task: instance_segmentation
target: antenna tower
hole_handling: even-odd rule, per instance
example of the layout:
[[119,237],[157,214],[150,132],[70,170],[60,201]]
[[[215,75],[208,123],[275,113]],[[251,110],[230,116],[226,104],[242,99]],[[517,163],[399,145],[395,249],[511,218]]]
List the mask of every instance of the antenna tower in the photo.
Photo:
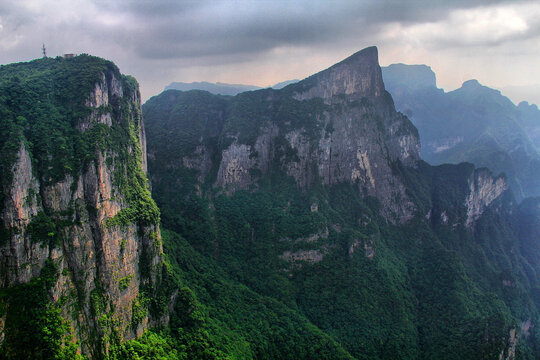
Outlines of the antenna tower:
[[42,48],[43,58],[47,58],[45,45],[43,43]]

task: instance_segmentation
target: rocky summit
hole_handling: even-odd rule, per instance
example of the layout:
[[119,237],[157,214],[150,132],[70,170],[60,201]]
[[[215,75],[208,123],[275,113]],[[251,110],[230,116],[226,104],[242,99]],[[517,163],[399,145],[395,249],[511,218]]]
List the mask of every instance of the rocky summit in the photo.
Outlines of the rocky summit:
[[[383,206],[381,210],[390,221],[402,222],[412,217],[415,206],[408,198],[401,180],[392,173],[391,164],[397,162],[413,166],[419,159],[419,141],[417,131],[406,117],[396,112],[390,95],[385,91],[376,48],[372,47],[359,52],[330,68],[279,91],[270,89],[240,94],[228,104],[222,99],[222,111],[215,116],[220,118],[208,123],[205,132],[213,133],[215,141],[209,144],[210,139],[195,133],[192,148],[179,153],[184,164],[198,172],[201,179],[205,179],[213,167],[218,170],[212,185],[230,193],[253,186],[271,173],[280,172],[295,179],[296,184],[303,189],[314,186],[317,182],[330,185],[341,183],[354,184],[359,190],[380,200]],[[196,119],[179,116],[173,126],[192,127],[205,125],[191,123]],[[157,115],[149,110],[159,99],[152,99],[146,107],[145,115],[154,127],[153,119]],[[160,97],[164,98],[189,97],[198,95],[166,91]],[[221,99],[200,93],[200,97],[216,102],[215,107]],[[149,150],[152,157],[158,158],[160,149],[152,146]],[[164,151],[181,151],[168,148]],[[250,112],[256,106],[256,113]]]

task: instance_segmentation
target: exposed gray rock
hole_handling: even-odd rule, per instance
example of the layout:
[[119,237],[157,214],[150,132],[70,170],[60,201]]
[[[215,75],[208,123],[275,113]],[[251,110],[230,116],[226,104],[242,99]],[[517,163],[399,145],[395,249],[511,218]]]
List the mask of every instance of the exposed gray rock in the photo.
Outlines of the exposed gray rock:
[[482,215],[489,205],[501,195],[507,188],[507,184],[504,177],[494,177],[489,170],[484,168],[476,170],[475,171],[469,180],[469,193],[465,201],[465,205],[467,210],[467,218],[465,223],[466,227],[471,227],[478,218]]
[[516,328],[511,328],[513,329],[510,329],[506,347],[502,350],[499,356],[499,360],[514,360],[516,357],[516,347],[518,343],[519,337],[516,333]]
[[202,183],[207,175],[211,170],[213,164],[210,157],[210,154],[207,149],[204,145],[199,145],[193,153],[188,156],[184,156],[182,159],[183,166],[190,169],[194,169],[198,170],[198,182]]
[[300,262],[317,263],[323,260],[325,254],[320,250],[317,249],[313,250],[304,250],[293,252],[287,251],[282,254],[280,258],[286,261],[295,263],[296,262]]
[[[266,121],[258,128],[254,145],[240,144],[238,134],[226,133],[224,137],[236,139],[232,144],[223,150],[215,185],[225,188],[228,193],[255,185],[258,179],[256,170],[263,175],[269,171],[277,153],[276,138],[283,137],[287,143],[286,148],[282,145],[279,161],[282,170],[294,179],[301,188],[310,187],[318,178],[325,184],[353,183],[366,194],[378,198],[382,204],[382,213],[390,222],[405,222],[413,216],[415,207],[406,194],[404,185],[391,168],[398,161],[407,166],[415,166],[419,158],[420,144],[416,130],[405,116],[396,112],[390,96],[385,90],[375,48],[368,48],[357,53],[330,68],[286,88],[299,102],[321,97],[328,106],[325,111],[315,116],[312,124],[306,125],[318,130],[309,132],[305,127],[295,128],[285,131],[278,117],[274,122]],[[197,166],[194,154],[187,157],[187,165],[205,169],[207,162],[202,158]],[[276,97],[275,93],[268,93],[268,109],[273,109],[272,103]]]
[[228,192],[247,188],[253,181],[250,170],[255,168],[256,160],[251,156],[251,146],[243,144],[234,143],[222,152],[222,160],[219,167],[217,181],[216,185],[226,188]]
[[21,144],[17,156],[17,160],[12,169],[13,177],[12,186],[8,189],[3,189],[7,194],[2,215],[2,224],[5,229],[12,229],[12,235],[9,241],[0,247],[0,267],[2,276],[0,280],[0,287],[26,282],[38,275],[49,254],[48,246],[32,242],[27,231],[27,226],[33,216],[43,209],[38,199],[40,191],[40,185],[32,171],[32,166],[29,154],[25,146]]
[[378,52],[376,47],[369,47],[353,55],[341,62],[318,74],[314,75],[306,80],[315,80],[316,85],[303,92],[298,92],[294,97],[299,100],[305,100],[315,98],[322,98],[328,103],[332,103],[334,95],[352,95],[358,99],[364,97],[381,96],[385,93],[381,70],[378,63]]

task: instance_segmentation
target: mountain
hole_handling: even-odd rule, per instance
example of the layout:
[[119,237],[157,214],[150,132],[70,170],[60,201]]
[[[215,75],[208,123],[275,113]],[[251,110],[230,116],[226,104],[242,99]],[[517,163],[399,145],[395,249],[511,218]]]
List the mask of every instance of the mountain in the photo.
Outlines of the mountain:
[[[413,209],[398,178],[393,176],[389,161],[399,161],[408,164],[419,159],[419,144],[417,132],[408,119],[395,111],[391,97],[384,88],[375,50],[367,50],[362,54],[351,57],[324,72],[287,87],[282,92],[270,89],[240,94],[226,110],[227,100],[202,93],[188,93],[184,104],[161,104],[161,99],[149,102],[145,107],[145,116],[151,124],[156,115],[150,108],[156,109],[156,113],[173,107],[164,127],[170,130],[174,127],[181,126],[182,137],[166,145],[168,154],[184,151],[194,152],[192,168],[200,172],[200,177],[205,178],[214,166],[218,172],[214,185],[223,187],[226,192],[246,189],[254,185],[270,171],[274,162],[279,161],[282,165],[281,170],[293,178],[301,188],[313,187],[316,180],[324,184],[335,184],[345,181],[356,184],[358,188],[370,195],[378,197],[384,204],[383,210],[393,222],[410,217]],[[219,155],[220,163],[214,163],[210,160],[217,156],[206,142],[219,135],[223,151]],[[274,150],[273,143],[278,132],[282,132],[289,146]],[[165,91],[162,99],[183,99],[182,93]],[[187,123],[174,122],[175,116],[185,116]],[[371,161],[377,162],[381,166],[371,167]],[[371,76],[367,80],[363,77],[367,72]]]
[[395,64],[383,69],[385,84],[392,95],[398,110],[406,114],[419,130],[422,146],[422,158],[433,164],[470,162],[480,167],[487,167],[495,173],[504,173],[515,196],[520,200],[526,197],[540,195],[540,183],[537,179],[540,175],[540,143],[536,134],[540,131],[540,112],[534,110],[525,105],[516,106],[498,91],[481,85],[477,80],[466,81],[459,89],[447,93],[436,87],[435,75],[429,67],[422,65],[413,65]]
[[301,80],[295,79],[291,80],[280,82],[272,86],[271,88],[278,90],[283,88],[289,85],[299,82]]
[[178,82],[173,82],[164,88],[167,90],[172,89],[184,91],[193,90],[202,90],[210,92],[214,94],[227,95],[236,95],[243,92],[261,89],[262,88],[252,85],[230,84],[223,83],[195,82],[190,83]]
[[[170,89],[183,91],[196,90],[200,90],[207,91],[213,94],[220,95],[231,95],[233,96],[243,92],[262,89],[263,88],[253,85],[231,84],[222,83],[196,82],[188,83],[178,82],[174,82],[165,87],[165,91]],[[277,89],[281,89],[291,84],[298,82],[299,80],[295,79],[281,82],[274,85],[270,88]]]
[[530,104],[524,101],[518,104],[518,109],[520,113],[519,123],[523,128],[536,147],[540,152],[540,111],[536,104]]
[[[136,359],[145,358],[176,359],[217,359],[251,357],[274,359],[279,355],[352,359],[341,346],[299,314],[272,299],[253,292],[199,257],[194,251],[177,239],[175,257],[169,262],[163,252],[159,211],[149,192],[146,174],[147,163],[145,130],[141,115],[140,96],[136,79],[121,74],[112,62],[82,54],[72,58],[47,58],[0,67],[0,182],[0,359]],[[205,306],[185,284],[190,277],[179,278],[178,264],[183,256],[199,270],[197,281],[189,284],[195,289],[217,296],[228,305],[243,301],[242,306],[221,308]],[[265,344],[270,344],[282,350],[271,352]],[[246,338],[261,345],[251,348]],[[198,293],[203,302],[209,298]]]
[[387,67],[382,67],[383,77],[386,86],[389,90],[394,88],[405,87],[412,90],[420,90],[428,88],[436,88],[436,75],[429,66],[423,65],[409,65],[398,63],[400,64],[393,64]]
[[540,295],[540,198],[529,198],[517,204],[505,178],[469,164],[431,166],[420,159],[419,133],[406,116],[396,111],[391,95],[385,89],[376,47],[368,48],[313,76],[280,89],[261,89],[228,97],[203,91],[168,90],[141,105],[137,82],[108,61],[87,55],[70,58],[43,59],[0,67],[0,220],[0,358],[11,359],[474,359],[534,359],[540,357]]
[[504,93],[516,103],[524,101],[540,104],[540,96],[539,98],[540,90],[540,84],[536,84],[532,85],[512,86],[506,86],[501,89]]
[[[347,358],[366,359],[531,359],[540,357],[539,300],[538,218],[539,199],[530,199],[517,206],[505,178],[469,164],[431,166],[420,159],[419,133],[406,116],[396,111],[392,97],[386,90],[376,48],[370,47],[321,72],[282,89],[265,89],[241,93],[234,97],[214,95],[203,91],[165,91],[142,105],[148,139],[148,167],[153,196],[161,210],[164,249],[174,270],[221,328],[228,330],[229,343],[212,343],[224,353],[236,358],[295,359]],[[417,82],[417,88],[429,88],[436,100],[442,91],[434,88],[434,75]]]
[[1,161],[0,224],[1,234],[0,249],[1,357],[8,359],[74,359],[84,355],[95,358],[114,352],[122,340],[139,336],[150,326],[168,323],[168,307],[175,288],[168,285],[171,279],[163,262],[158,209],[148,190],[146,174],[146,145],[138,85],[132,77],[122,75],[113,63],[85,54],[71,59],[45,58],[26,63],[5,65],[0,68],[0,115]]

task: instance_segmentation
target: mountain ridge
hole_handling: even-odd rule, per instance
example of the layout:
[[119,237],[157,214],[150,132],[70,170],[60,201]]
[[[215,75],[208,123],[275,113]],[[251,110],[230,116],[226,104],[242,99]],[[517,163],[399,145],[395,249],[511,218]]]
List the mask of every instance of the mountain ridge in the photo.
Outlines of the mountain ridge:
[[[395,100],[396,107],[407,115],[419,129],[422,145],[422,158],[433,164],[450,163],[471,162],[480,167],[487,167],[496,173],[505,173],[518,201],[528,196],[540,196],[540,188],[536,180],[540,174],[540,156],[538,138],[540,127],[540,111],[535,111],[534,107],[516,106],[498,90],[482,85],[476,80],[468,80],[458,89],[448,92],[436,87],[433,81],[429,84],[425,82],[426,77],[432,78],[436,75],[427,68],[422,68],[425,72],[419,74],[419,68],[402,65],[398,67],[382,68],[386,83]],[[428,86],[417,87],[417,82],[422,82]],[[391,68],[394,73],[389,72]]]
[[[47,59],[0,68],[1,203],[0,254],[0,358],[132,359],[158,357],[165,359],[396,359],[535,359],[540,347],[540,259],[535,254],[540,245],[540,199],[528,199],[517,205],[504,177],[468,163],[432,166],[420,159],[419,133],[407,117],[395,110],[394,101],[383,85],[376,48],[368,48],[305,80],[279,90],[263,89],[225,97],[207,92],[168,90],[144,103],[141,112],[136,80],[120,73],[113,63],[85,55],[69,59]],[[150,196],[145,168],[152,183]]]
[[[199,82],[193,82],[189,83],[179,82],[173,82],[165,87],[164,91],[169,90],[179,90],[183,91],[196,90],[201,90],[209,92],[216,95],[229,95],[234,96],[242,92],[264,89],[261,87],[253,85],[237,84],[231,84],[218,82],[214,83],[203,81]],[[274,84],[269,88],[278,89],[282,89],[282,88],[299,81],[297,78],[292,80],[288,80]]]
[[[504,178],[469,164],[431,166],[419,159],[418,132],[406,117],[395,110],[391,95],[384,88],[374,48],[370,48],[280,91],[264,89],[226,98],[196,91],[167,91],[149,100],[142,106],[147,125],[149,165],[153,194],[162,211],[164,228],[177,235],[163,239],[165,246],[173,247],[182,237],[197,253],[245,286],[301,312],[312,323],[338,341],[351,356],[362,359],[424,358],[457,359],[534,357],[538,334],[524,335],[528,324],[538,324],[538,303],[532,294],[537,285],[539,264],[523,250],[537,243],[529,232],[523,239],[518,235],[528,227],[516,214],[518,208]],[[182,271],[190,274],[190,261],[183,260]],[[218,298],[208,303],[220,304]],[[527,214],[526,206],[518,211]]]

